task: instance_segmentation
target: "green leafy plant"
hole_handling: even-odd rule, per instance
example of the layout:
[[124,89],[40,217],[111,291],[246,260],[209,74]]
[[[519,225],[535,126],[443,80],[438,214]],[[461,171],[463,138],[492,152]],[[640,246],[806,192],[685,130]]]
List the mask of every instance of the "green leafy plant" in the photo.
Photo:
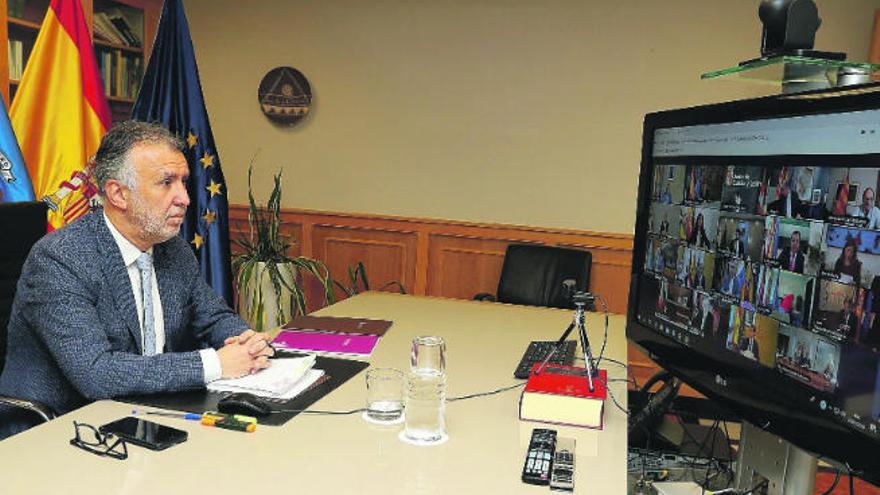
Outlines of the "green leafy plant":
[[[347,285],[333,279],[334,284],[349,297],[370,290],[369,282],[367,278],[365,266],[363,262],[358,262],[355,267],[349,267]],[[404,287],[399,281],[392,281],[383,285],[379,290],[383,290],[390,287],[396,287],[401,294],[407,294]]]
[[[233,257],[233,269],[239,294],[239,313],[259,332],[282,325],[298,314],[305,314],[307,302],[303,276],[314,276],[323,286],[325,303],[332,304],[334,300],[331,276],[325,264],[319,260],[303,256],[291,257],[286,254],[292,242],[280,233],[281,184],[282,170],[274,176],[274,186],[265,207],[258,207],[254,198],[252,188],[252,163],[248,171],[248,193],[249,203],[248,224],[250,233],[248,239],[236,240],[243,252]],[[277,311],[275,315],[265,313],[273,304]]]

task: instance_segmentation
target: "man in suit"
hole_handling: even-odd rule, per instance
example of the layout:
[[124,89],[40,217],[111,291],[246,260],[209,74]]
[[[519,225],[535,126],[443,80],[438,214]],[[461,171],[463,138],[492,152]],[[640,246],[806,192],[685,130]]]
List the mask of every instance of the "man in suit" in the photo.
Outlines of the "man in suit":
[[[20,277],[8,329],[8,345],[5,368],[0,376],[0,394],[44,403],[60,415],[95,400],[128,395],[197,389],[216,379],[245,375],[267,367],[270,350],[266,335],[254,333],[203,280],[189,243],[177,236],[189,203],[187,191],[188,167],[179,139],[157,125],[128,121],[109,130],[96,153],[94,174],[105,206],[46,236],[33,247]],[[29,426],[18,413],[0,408],[0,439]]]
[[782,269],[797,273],[803,273],[804,267],[804,255],[800,250],[800,231],[795,231],[791,233],[790,246],[782,249],[777,259]]
[[783,167],[780,171],[779,175],[778,190],[778,199],[768,204],[767,210],[770,213],[790,218],[801,217],[803,214],[804,207],[796,191],[791,190],[792,177],[788,167]]

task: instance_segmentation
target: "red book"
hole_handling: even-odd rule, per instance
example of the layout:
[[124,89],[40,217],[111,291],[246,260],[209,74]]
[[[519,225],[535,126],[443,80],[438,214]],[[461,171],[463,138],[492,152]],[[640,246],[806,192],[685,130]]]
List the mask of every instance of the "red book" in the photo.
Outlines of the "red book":
[[547,364],[539,375],[534,372],[541,364],[536,363],[520,399],[520,419],[524,420],[601,429],[603,425],[604,402],[607,396],[607,370],[600,370],[593,377],[594,390],[590,392],[584,368]]

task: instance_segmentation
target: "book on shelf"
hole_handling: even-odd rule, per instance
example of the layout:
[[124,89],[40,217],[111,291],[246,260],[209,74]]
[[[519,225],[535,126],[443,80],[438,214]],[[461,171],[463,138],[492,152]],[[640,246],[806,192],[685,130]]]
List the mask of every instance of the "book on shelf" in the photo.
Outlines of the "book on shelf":
[[94,21],[94,30],[100,37],[108,40],[112,43],[122,45],[128,45],[123,35],[110,20],[107,14],[103,12],[96,12],[93,17]]
[[23,72],[23,65],[24,42],[21,40],[9,39],[8,47],[9,63],[9,78],[12,80],[20,80]]
[[106,15],[109,20],[125,40],[125,44],[132,47],[141,48],[141,42],[138,36],[134,32],[127,18],[119,8],[106,10]]
[[536,362],[520,399],[520,420],[602,429],[603,425],[604,402],[607,396],[607,372],[600,369],[593,379],[594,390],[590,392],[584,368],[559,365],[547,364],[539,374],[535,374],[535,370],[542,364]]
[[117,50],[97,46],[96,50],[98,67],[104,87],[105,95],[109,97],[134,98],[138,92],[143,74],[143,60],[138,54],[130,54]]

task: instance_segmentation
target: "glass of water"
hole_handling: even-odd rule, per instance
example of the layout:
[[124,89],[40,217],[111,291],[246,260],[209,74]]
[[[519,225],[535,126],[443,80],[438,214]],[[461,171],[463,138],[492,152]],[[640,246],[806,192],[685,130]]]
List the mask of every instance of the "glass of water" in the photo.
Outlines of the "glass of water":
[[363,418],[373,423],[392,424],[401,422],[403,414],[403,404],[402,395],[404,379],[404,374],[399,370],[392,368],[375,368],[367,371],[366,377],[367,397],[366,411]]
[[442,338],[434,336],[424,336],[414,338],[411,353],[411,369],[406,381],[405,402],[405,428],[401,433],[401,439],[409,443],[424,445],[443,443],[448,437],[445,430],[446,364],[446,346]]

